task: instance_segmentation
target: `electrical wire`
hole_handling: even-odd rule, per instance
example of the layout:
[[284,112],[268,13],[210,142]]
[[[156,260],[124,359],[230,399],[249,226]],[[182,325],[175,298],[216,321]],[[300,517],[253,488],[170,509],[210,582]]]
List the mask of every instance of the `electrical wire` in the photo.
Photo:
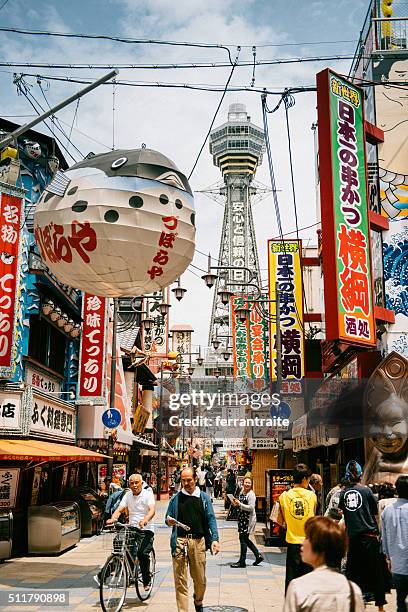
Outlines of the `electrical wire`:
[[[26,83],[16,82],[18,93],[24,96],[35,111],[39,117],[40,112],[30,98],[27,91],[25,91]],[[73,156],[66,148],[62,142],[59,137],[54,134],[52,128],[48,124],[46,120],[43,120],[44,123],[51,133],[55,139],[71,158],[77,164],[77,160]]]
[[229,75],[224,88],[222,95],[220,99],[205,137],[196,159],[188,176],[189,181],[197,165],[209,136],[225,96],[230,82],[234,73],[239,56],[240,50],[242,50],[238,46],[236,58]]
[[[48,63],[1,61],[0,67],[20,68],[21,67],[80,70],[88,69],[103,70],[111,69],[148,70],[188,69],[211,68],[222,68],[231,66],[230,62],[213,62],[215,61],[165,63],[161,64],[155,63],[124,63],[120,64],[96,63]],[[237,67],[255,67],[262,66],[311,62],[321,62],[346,60],[354,57],[350,54],[342,54],[318,56],[308,56],[277,58],[256,60],[256,52],[252,60],[242,60],[237,63]]]
[[188,47],[197,48],[205,48],[222,49],[227,52],[231,67],[233,64],[231,54],[229,48],[221,44],[211,43],[203,43],[176,41],[153,39],[138,39],[115,36],[96,34],[83,34],[69,33],[46,31],[28,30],[27,29],[0,27],[0,31],[26,35],[43,36],[82,39],[105,40],[129,44],[151,44]]

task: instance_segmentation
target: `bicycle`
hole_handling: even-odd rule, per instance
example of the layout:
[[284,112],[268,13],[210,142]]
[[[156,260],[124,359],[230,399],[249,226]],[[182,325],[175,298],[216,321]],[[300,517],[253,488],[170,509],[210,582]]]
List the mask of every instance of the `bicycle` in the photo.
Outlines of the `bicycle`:
[[[112,530],[105,530],[105,533],[118,532],[113,541],[112,552],[105,563],[100,573],[99,588],[101,609],[105,612],[119,612],[122,608],[125,600],[128,587],[134,582],[137,596],[142,601],[146,601],[152,593],[155,573],[155,554],[153,548],[150,553],[150,561],[149,570],[151,579],[148,590],[144,588],[140,565],[137,554],[144,532],[139,528],[117,523]],[[136,543],[136,553],[133,557],[132,550]]]

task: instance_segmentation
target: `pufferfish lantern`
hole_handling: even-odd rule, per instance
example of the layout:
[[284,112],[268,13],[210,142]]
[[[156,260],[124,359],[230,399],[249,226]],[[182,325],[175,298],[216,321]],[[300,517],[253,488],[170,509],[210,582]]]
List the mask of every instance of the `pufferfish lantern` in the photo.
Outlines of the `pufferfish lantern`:
[[193,259],[195,235],[195,217],[192,191],[186,178],[168,158],[153,149],[115,151],[94,156],[75,165],[64,173],[58,171],[40,199],[36,209],[34,223],[35,238],[44,262],[61,282],[95,295],[112,297],[142,295],[162,288],[177,280]]

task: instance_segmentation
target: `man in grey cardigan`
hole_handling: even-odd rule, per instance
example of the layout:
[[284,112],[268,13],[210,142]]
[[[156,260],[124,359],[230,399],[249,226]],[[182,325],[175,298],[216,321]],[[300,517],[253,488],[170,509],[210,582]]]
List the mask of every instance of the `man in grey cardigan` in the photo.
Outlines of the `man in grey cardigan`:
[[234,497],[232,500],[233,505],[239,508],[238,521],[238,528],[240,543],[240,557],[238,562],[231,564],[232,568],[241,568],[246,567],[246,562],[247,548],[249,547],[255,556],[254,566],[259,565],[264,559],[253,542],[250,539],[249,535],[255,531],[256,523],[256,512],[255,508],[256,502],[256,496],[252,488],[252,478],[246,477],[243,482],[243,488],[238,499]]

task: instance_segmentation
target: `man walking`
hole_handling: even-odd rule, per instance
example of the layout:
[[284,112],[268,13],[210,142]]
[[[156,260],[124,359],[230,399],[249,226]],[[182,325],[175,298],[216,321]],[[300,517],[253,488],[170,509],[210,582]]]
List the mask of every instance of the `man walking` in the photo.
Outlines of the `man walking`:
[[378,510],[376,500],[370,488],[359,484],[362,476],[362,467],[354,460],[348,463],[346,467],[346,477],[349,484],[340,492],[339,509],[343,512],[349,543],[346,570],[346,575],[348,579],[356,583],[360,588],[366,601],[370,593],[374,594],[376,605],[380,612],[384,611],[385,597],[385,589],[380,552],[378,529],[376,518]]
[[[188,577],[187,568],[189,564],[190,573],[194,586],[194,603],[196,611],[202,612],[203,608],[202,604],[206,588],[206,550],[210,549],[212,554],[216,554],[220,551],[219,539],[216,520],[210,497],[199,489],[193,468],[184,468],[181,474],[182,490],[171,498],[167,511],[165,520],[168,526],[172,526],[172,534],[170,540],[177,605],[179,612],[188,612]],[[177,521],[189,527],[190,531],[186,532],[182,527],[175,525]]]
[[[132,474],[129,479],[129,484],[130,490],[123,497],[118,507],[113,513],[111,518],[106,521],[107,524],[114,524],[119,518],[121,514],[126,508],[129,514],[129,525],[143,530],[144,534],[138,549],[138,557],[144,586],[145,590],[149,590],[151,581],[150,568],[150,553],[153,549],[154,533],[154,525],[151,521],[155,514],[155,501],[152,489],[144,483],[141,474]],[[134,543],[132,553],[135,557],[136,547],[136,543]]]
[[322,493],[323,482],[322,478],[319,474],[315,473],[311,475],[309,485],[309,489],[316,494],[317,500],[316,515],[320,515],[322,514],[321,491]]
[[301,546],[305,537],[305,532],[304,527],[307,519],[315,515],[317,501],[316,494],[308,488],[309,484],[310,474],[309,468],[304,464],[298,464],[293,471],[293,479],[294,483],[293,488],[283,492],[279,498],[279,502],[282,514],[286,524],[286,537],[287,549],[286,564],[285,593],[287,589],[290,581],[312,571],[312,568],[304,563],[301,558]]
[[408,511],[408,475],[400,475],[396,482],[396,488],[398,499],[384,509],[381,517],[382,521],[382,547],[391,571],[394,585],[397,593],[397,612],[405,612],[408,608]]

